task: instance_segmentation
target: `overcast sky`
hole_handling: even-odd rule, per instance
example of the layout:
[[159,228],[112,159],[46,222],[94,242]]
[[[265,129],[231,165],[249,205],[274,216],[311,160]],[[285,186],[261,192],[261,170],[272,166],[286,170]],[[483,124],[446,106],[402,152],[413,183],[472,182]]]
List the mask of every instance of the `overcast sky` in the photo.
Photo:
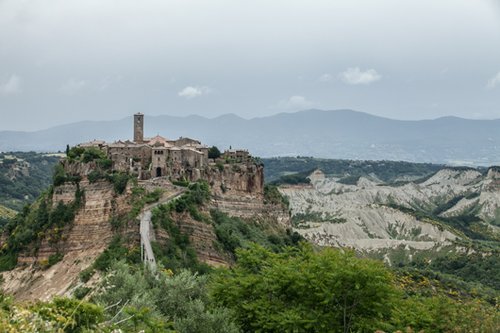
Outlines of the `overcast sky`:
[[0,0],[0,130],[34,130],[80,120],[118,119],[139,111],[149,115],[183,115],[196,114],[209,117],[230,113],[250,118],[311,108],[330,109],[348,108],[397,119],[421,119],[452,115],[468,118],[500,118],[500,5],[498,0],[328,0],[324,1],[308,0],[181,0],[177,1],[129,0]]

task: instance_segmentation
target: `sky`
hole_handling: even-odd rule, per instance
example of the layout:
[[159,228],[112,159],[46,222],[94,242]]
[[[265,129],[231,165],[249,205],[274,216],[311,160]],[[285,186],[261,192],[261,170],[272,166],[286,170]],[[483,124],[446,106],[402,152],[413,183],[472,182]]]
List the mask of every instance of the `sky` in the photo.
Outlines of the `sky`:
[[120,119],[137,112],[153,115],[199,115],[211,118],[228,113],[250,118],[314,108],[329,110],[352,109],[394,119],[430,119],[449,115],[477,119],[500,118],[500,0],[212,0],[0,0],[0,130],[37,130],[76,121]]

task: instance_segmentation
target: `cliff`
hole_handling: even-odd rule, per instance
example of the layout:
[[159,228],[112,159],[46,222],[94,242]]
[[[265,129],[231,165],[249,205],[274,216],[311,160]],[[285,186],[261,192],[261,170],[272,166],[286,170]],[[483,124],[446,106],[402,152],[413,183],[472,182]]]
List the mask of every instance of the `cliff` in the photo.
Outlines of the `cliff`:
[[[47,299],[55,295],[62,295],[69,291],[78,281],[78,274],[93,263],[96,258],[108,245],[114,234],[110,222],[111,216],[115,214],[123,214],[130,210],[129,199],[127,195],[118,196],[114,193],[113,185],[105,181],[90,184],[85,179],[80,182],[80,188],[84,191],[84,203],[78,210],[72,223],[64,227],[60,233],[59,242],[53,239],[56,234],[54,229],[50,229],[42,238],[36,249],[34,244],[28,249],[20,253],[18,260],[18,267],[12,271],[3,273],[4,281],[3,287],[6,293],[10,293],[21,299]],[[55,188],[53,194],[52,201],[55,205],[60,202],[69,203],[75,199],[76,184],[65,184]],[[65,255],[61,260],[47,269],[43,267],[48,265],[50,257],[59,254]]]
[[[82,200],[75,213],[74,219],[62,228],[52,226],[38,235],[38,241],[32,243],[19,253],[17,268],[3,273],[3,290],[19,299],[48,299],[56,295],[69,295],[80,285],[79,274],[94,263],[96,259],[109,245],[114,236],[119,234],[127,240],[125,245],[131,250],[139,247],[139,221],[130,214],[137,204],[136,189],[142,188],[146,193],[160,189],[165,197],[179,190],[165,178],[160,178],[139,182],[134,186],[130,181],[123,194],[117,194],[115,185],[108,179],[89,182],[89,175],[95,170],[99,170],[99,166],[93,162],[87,163],[71,162],[64,160],[61,164],[66,181],[55,187],[51,193],[51,209],[55,209],[60,203],[71,205],[74,201],[77,190],[83,193]],[[263,166],[253,163],[227,164],[222,167],[214,165],[200,174],[200,178],[205,180],[210,184],[211,198],[207,204],[199,208],[208,216],[211,209],[218,209],[230,215],[254,220],[258,223],[265,223],[267,228],[283,230],[290,226],[288,213],[282,205],[265,204],[264,191]],[[187,235],[199,261],[215,266],[231,264],[231,256],[219,246],[213,224],[196,220],[187,212],[179,213],[175,212],[172,217],[182,233]],[[154,239],[160,246],[166,246],[171,240],[171,236],[166,230],[156,227]],[[118,228],[114,227],[111,222],[114,217],[123,217],[125,222]],[[59,260],[52,265],[48,263],[55,258]]]
[[286,229],[291,227],[290,217],[287,208],[280,205],[266,203],[264,196],[264,168],[261,164],[249,163],[247,164],[227,164],[222,167],[212,167],[207,178],[212,188],[212,193],[213,197],[211,206],[224,212],[231,216],[260,221],[264,223],[271,221],[277,222],[281,227]]

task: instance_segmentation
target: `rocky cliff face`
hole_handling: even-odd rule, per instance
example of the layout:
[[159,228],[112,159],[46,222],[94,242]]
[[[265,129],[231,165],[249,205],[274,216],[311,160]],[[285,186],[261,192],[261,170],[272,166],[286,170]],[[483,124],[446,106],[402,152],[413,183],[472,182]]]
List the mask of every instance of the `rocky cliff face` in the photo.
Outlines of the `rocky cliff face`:
[[472,215],[482,219],[481,224],[495,232],[496,227],[488,223],[496,219],[500,208],[499,173],[491,169],[486,176],[475,170],[443,169],[422,183],[412,182],[400,186],[386,184],[365,178],[360,178],[356,185],[339,184],[338,179],[327,177],[319,170],[310,175],[311,184],[303,186],[284,186],[279,189],[288,198],[296,230],[308,239],[319,245],[352,247],[364,251],[369,251],[390,248],[404,247],[422,250],[450,244],[462,235],[414,212],[428,212],[444,218],[462,215]]
[[212,188],[213,199],[212,200],[212,207],[221,210],[229,215],[246,219],[254,219],[264,223],[267,221],[277,222],[283,228],[290,228],[291,224],[289,212],[283,206],[265,203],[264,196],[264,166],[252,163],[246,164],[232,164],[224,165],[223,169],[216,167],[212,167],[207,178]]
[[[113,216],[127,215],[131,208],[131,191],[130,183],[123,195],[117,195],[111,183],[103,179],[91,184],[87,179],[87,175],[96,168],[95,164],[63,161],[62,164],[67,175],[76,176],[79,180],[79,187],[84,193],[83,203],[76,213],[74,221],[64,227],[63,231],[58,231],[60,241],[54,242],[50,232],[42,236],[40,243],[32,246],[20,254],[17,269],[3,273],[4,282],[3,287],[5,292],[15,295],[18,299],[48,299],[56,295],[70,294],[79,284],[79,273],[91,265],[95,260],[108,246],[115,233],[109,220]],[[210,182],[213,200],[204,208],[206,214],[210,208],[217,208],[233,216],[256,219],[263,223],[276,224],[279,228],[291,226],[288,214],[281,206],[265,204],[263,192],[263,166],[251,163],[219,166],[214,166],[200,177]],[[182,232],[188,234],[199,260],[214,266],[227,265],[231,262],[229,256],[215,246],[217,239],[212,225],[194,220],[188,213],[176,214],[175,220]],[[67,182],[54,188],[52,199],[53,206],[61,202],[68,204],[74,200],[77,185]],[[130,247],[139,246],[139,222],[133,218],[119,231],[128,236]],[[172,195],[173,185],[162,177],[148,181],[139,182],[138,186],[142,187],[149,191],[160,188]],[[169,241],[169,234],[158,227],[155,232],[156,240],[161,244]],[[44,269],[50,257],[58,253],[64,255],[61,261],[48,268]]]
[[[5,282],[3,286],[5,291],[12,294],[21,299],[46,299],[55,295],[62,295],[68,292],[78,281],[78,274],[93,263],[96,258],[108,245],[113,236],[113,232],[109,221],[112,214],[119,214],[127,212],[130,208],[127,195],[118,196],[114,193],[113,185],[105,181],[90,184],[85,179],[80,182],[80,188],[84,191],[84,199],[82,207],[78,210],[73,223],[64,227],[59,242],[54,242],[50,232],[42,239],[36,253],[32,248],[20,254],[18,261],[19,267],[12,271],[3,273]],[[68,204],[75,199],[76,185],[67,183],[54,189],[52,201],[54,205],[61,201]],[[57,253],[65,255],[62,260],[46,270],[42,267],[47,264],[50,256]]]

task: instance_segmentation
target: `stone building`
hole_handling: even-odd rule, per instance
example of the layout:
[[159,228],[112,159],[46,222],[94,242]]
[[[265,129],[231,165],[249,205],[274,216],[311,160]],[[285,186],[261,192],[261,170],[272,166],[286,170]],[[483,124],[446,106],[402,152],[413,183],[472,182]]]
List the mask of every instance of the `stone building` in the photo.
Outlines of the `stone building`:
[[177,140],[169,140],[159,135],[152,138],[144,138],[144,114],[138,113],[133,116],[134,141],[127,140],[123,141],[119,140],[112,143],[96,140],[89,142],[80,144],[79,147],[95,147],[105,152],[107,156],[112,162],[112,166],[113,170],[136,173],[140,179],[146,179],[154,177],[158,177],[169,176],[175,179],[179,179],[186,176],[191,179],[193,172],[199,174],[201,170],[208,166],[208,153],[209,147],[194,139],[181,137]]
[[243,163],[248,161],[252,158],[251,157],[248,151],[249,150],[238,149],[228,149],[230,150],[226,150],[223,154],[223,158],[239,163]]

